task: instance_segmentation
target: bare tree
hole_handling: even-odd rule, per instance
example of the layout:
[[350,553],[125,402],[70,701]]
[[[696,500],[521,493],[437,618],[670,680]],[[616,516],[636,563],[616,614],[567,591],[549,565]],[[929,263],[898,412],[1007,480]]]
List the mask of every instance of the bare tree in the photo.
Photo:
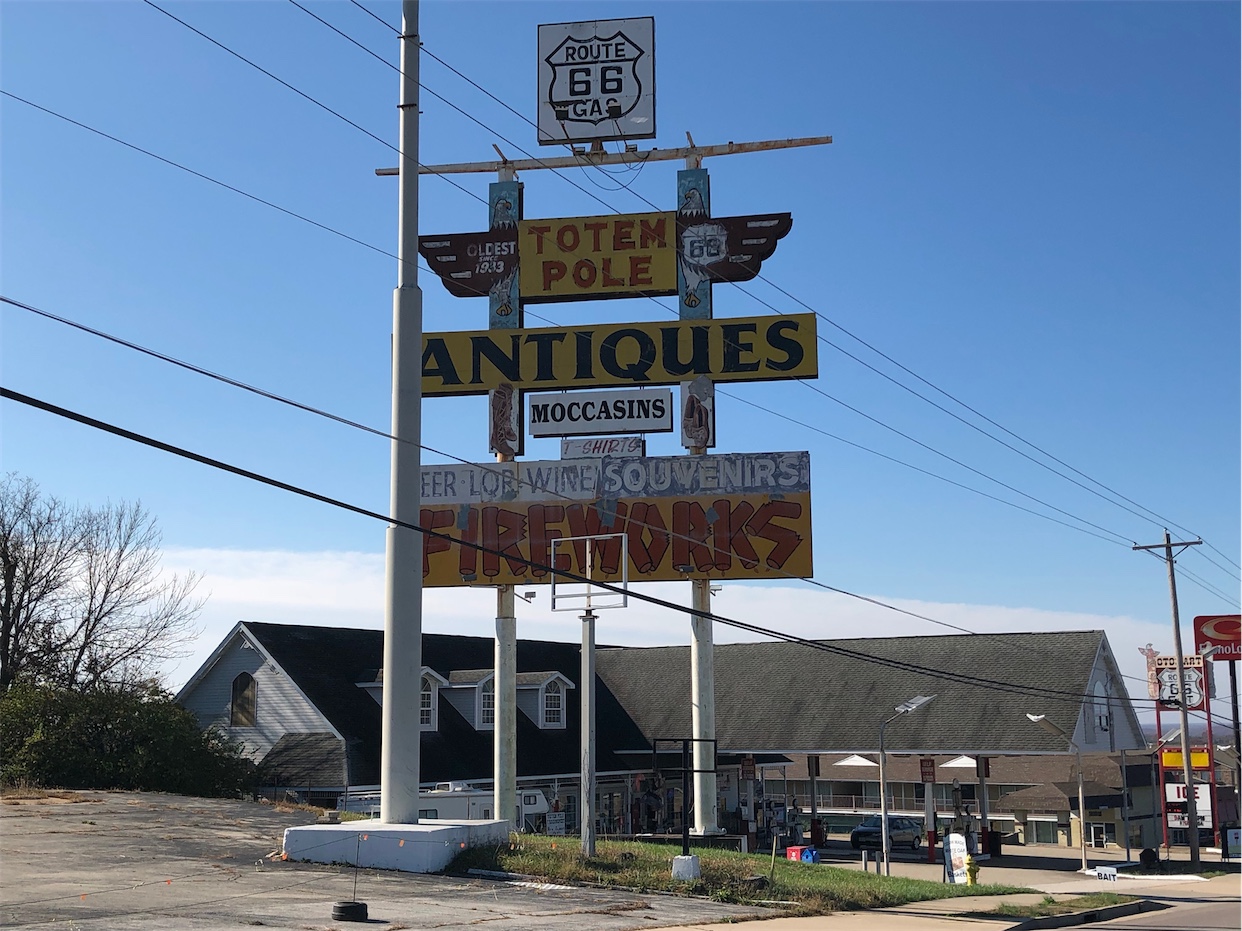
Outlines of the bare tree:
[[0,660],[0,689],[5,689],[21,677],[77,689],[140,681],[155,675],[163,662],[186,653],[203,600],[194,597],[197,575],[164,577],[160,570],[160,533],[155,520],[138,502],[74,508],[53,497],[43,496],[34,481],[11,473],[0,479]]

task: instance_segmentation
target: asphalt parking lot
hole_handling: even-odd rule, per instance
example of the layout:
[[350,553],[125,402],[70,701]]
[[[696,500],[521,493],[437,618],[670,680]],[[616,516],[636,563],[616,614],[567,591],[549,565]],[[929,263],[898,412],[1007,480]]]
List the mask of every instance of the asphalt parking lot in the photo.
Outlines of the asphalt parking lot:
[[141,793],[82,792],[69,799],[15,800],[7,797],[0,809],[0,927],[121,931],[163,929],[206,931],[257,927],[305,930],[360,927],[474,929],[481,925],[500,931],[551,931],[584,928],[612,931],[728,921],[740,917],[775,913],[766,910],[670,896],[361,870],[357,875],[357,899],[368,903],[368,925],[332,921],[332,903],[354,898],[355,873],[352,868],[284,862],[277,856],[285,827],[314,822],[312,812],[278,812],[260,804]]

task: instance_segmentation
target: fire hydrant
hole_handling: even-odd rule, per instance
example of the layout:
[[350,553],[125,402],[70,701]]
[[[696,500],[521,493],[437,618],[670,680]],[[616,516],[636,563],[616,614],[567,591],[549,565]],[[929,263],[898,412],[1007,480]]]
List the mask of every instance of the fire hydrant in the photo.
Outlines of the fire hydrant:
[[965,859],[965,864],[967,876],[967,885],[972,886],[977,885],[977,876],[980,868],[978,862],[973,855],[967,853]]

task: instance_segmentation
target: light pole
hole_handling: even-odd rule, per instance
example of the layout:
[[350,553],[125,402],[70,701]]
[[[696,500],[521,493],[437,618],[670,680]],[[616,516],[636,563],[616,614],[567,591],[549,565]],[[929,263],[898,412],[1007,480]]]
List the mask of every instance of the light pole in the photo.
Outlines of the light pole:
[[1049,733],[1066,739],[1069,745],[1075,751],[1077,762],[1077,786],[1080,832],[1081,866],[1084,871],[1088,869],[1086,838],[1086,831],[1087,827],[1083,780],[1082,756],[1081,749],[1065,731],[1042,715],[1035,715],[1027,712],[1026,717]]
[[888,821],[888,808],[886,792],[886,775],[885,728],[896,719],[920,708],[932,701],[936,696],[919,695],[895,707],[896,713],[881,724],[879,731],[879,784],[881,811],[881,847],[884,872],[886,876],[890,875],[890,861]]

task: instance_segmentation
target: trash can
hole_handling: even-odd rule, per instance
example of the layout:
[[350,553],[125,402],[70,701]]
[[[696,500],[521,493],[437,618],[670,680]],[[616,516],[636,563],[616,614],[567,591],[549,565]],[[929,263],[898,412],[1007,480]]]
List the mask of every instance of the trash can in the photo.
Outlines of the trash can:
[[820,863],[820,857],[818,851],[813,847],[807,847],[802,850],[801,857],[801,862]]
[[994,830],[988,830],[988,851],[991,856],[998,857],[1002,855],[1002,832]]
[[813,846],[818,847],[825,846],[825,834],[822,819],[815,818],[811,820],[811,826],[810,830],[811,836],[811,842]]

